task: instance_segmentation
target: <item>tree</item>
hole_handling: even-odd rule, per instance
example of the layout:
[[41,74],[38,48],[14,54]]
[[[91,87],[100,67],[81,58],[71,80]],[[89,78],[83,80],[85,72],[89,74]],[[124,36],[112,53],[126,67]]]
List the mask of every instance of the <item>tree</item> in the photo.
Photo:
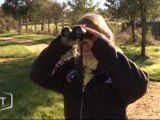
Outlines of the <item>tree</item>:
[[0,33],[6,31],[6,30],[8,31],[11,29],[9,28],[13,28],[17,25],[15,25],[15,21],[11,16],[7,15],[3,12],[2,8],[0,6],[0,19],[1,17],[0,22]]
[[[52,6],[52,7],[53,21],[55,25],[56,29],[55,29],[58,34],[58,22],[62,21],[60,20],[63,19],[63,8],[60,3],[54,2]],[[57,11],[58,11],[58,12],[57,13]]]
[[118,18],[118,10],[120,7],[120,0],[105,0],[107,1],[103,4],[107,7],[107,11],[111,14],[113,18]]
[[71,24],[75,24],[84,13],[91,12],[95,12],[95,10],[97,6],[95,5],[93,5],[93,0],[69,0],[68,3],[69,7],[70,6],[72,10],[70,13],[70,17],[69,15],[71,22]]
[[111,17],[110,13],[105,9],[99,8],[98,7],[97,12],[103,16],[105,19],[106,17],[109,18]]
[[38,0],[32,0],[30,6],[29,7],[28,16],[29,20],[33,25],[34,23],[34,28],[36,32],[37,29],[37,24],[39,20],[39,10],[40,4]]
[[47,18],[46,12],[49,2],[49,0],[37,0],[39,1],[36,0],[37,6],[39,8],[36,8],[38,18],[41,24],[41,32],[44,32],[44,27],[46,20],[46,16]]
[[108,11],[112,13],[110,14],[114,15],[112,16],[116,18],[121,18],[125,20],[128,20],[130,24],[132,32],[132,36],[133,42],[134,43],[136,42],[135,35],[135,24],[134,26],[135,20],[138,16],[138,10],[137,1],[135,0],[106,0],[105,6],[106,6],[111,9]]
[[[146,55],[145,51],[146,41],[147,25],[147,19],[152,19],[158,17],[158,15],[160,11],[157,10],[160,10],[160,1],[158,0],[152,0],[148,1],[144,0],[138,0],[138,2],[137,2],[139,6],[140,10],[139,8],[140,12],[141,20],[142,32],[142,36],[141,51],[141,57],[145,57]],[[154,15],[149,15],[152,14]]]
[[27,32],[28,30],[28,25],[29,19],[31,15],[32,5],[33,0],[26,0],[26,3],[28,6],[27,5],[28,9],[26,14],[22,16],[23,22],[24,24],[25,22],[25,27]]
[[153,21],[158,17],[160,16],[160,0],[149,0],[151,1],[147,1],[147,6],[146,4],[147,8],[146,13],[147,19],[148,21],[152,21],[153,19]]
[[154,19],[159,16],[160,10],[160,1],[158,0],[151,0],[147,1],[145,0],[106,0],[106,2],[105,4],[110,10],[114,16],[114,17],[116,16],[118,18],[122,18],[126,20],[129,20],[131,24],[132,32],[133,42],[135,42],[134,22],[135,20],[140,18],[141,19],[142,33],[142,37],[141,52],[141,56],[144,57],[145,55],[145,45],[146,37],[147,25],[146,23],[148,19]]
[[64,27],[64,19],[68,17],[66,17],[67,9],[67,5],[64,1],[62,4],[63,13],[62,20],[62,30]]
[[48,33],[50,33],[50,25],[53,20],[52,7],[52,3],[47,5],[45,13],[46,13],[46,18],[48,25]]
[[142,38],[141,51],[141,56],[144,57],[145,57],[145,48],[146,34],[146,14],[147,10],[146,12],[147,8],[146,3],[144,0],[139,0],[140,10],[141,14],[141,18],[142,30]]
[[18,22],[18,32],[20,35],[21,31],[21,17],[27,14],[28,10],[28,5],[26,1],[27,0],[5,0],[4,4],[2,4],[2,8],[5,13],[8,14],[12,15]]

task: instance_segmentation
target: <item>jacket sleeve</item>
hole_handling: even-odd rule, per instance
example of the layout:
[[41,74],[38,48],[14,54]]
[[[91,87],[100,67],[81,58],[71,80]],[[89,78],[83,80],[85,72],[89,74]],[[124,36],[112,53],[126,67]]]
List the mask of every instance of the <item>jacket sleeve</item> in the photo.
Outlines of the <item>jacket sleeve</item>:
[[128,104],[133,102],[135,101],[144,95],[147,89],[148,79],[148,75],[141,70],[140,69],[136,64],[129,59],[123,54],[117,51],[116,50],[114,46],[110,43],[107,43],[106,40],[102,39],[103,38],[98,38],[95,42],[91,50],[99,62],[102,63],[105,68],[110,76],[112,80],[113,85],[118,91],[123,101],[124,101]]
[[48,89],[53,90],[60,92],[64,91],[62,89],[64,83],[65,75],[67,71],[66,67],[69,63],[70,59],[66,59],[60,62],[59,61],[62,55],[66,53],[71,47],[68,47],[64,45],[60,42],[60,36],[53,40],[48,47],[44,49],[36,59],[33,64],[31,71],[31,79],[36,83],[43,87]]

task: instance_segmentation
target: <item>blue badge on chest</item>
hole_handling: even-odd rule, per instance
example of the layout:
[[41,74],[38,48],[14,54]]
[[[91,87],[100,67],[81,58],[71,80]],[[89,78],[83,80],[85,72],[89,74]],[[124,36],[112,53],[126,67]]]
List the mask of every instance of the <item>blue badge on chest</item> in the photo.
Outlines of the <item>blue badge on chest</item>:
[[106,80],[105,79],[105,84],[112,84],[112,81],[110,77]]
[[67,81],[71,83],[76,77],[78,73],[77,72],[76,70],[71,70],[67,75]]

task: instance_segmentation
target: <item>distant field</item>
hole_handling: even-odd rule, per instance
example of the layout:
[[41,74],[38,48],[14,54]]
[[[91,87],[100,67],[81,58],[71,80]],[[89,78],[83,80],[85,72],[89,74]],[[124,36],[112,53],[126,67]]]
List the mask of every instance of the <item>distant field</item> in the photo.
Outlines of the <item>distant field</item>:
[[[56,28],[54,23],[51,23],[50,26],[50,30],[52,34],[55,29]],[[35,30],[35,25],[29,25],[28,24],[28,29],[31,30],[31,28],[34,32]],[[60,23],[58,23],[58,26],[59,34],[62,29],[62,24]],[[35,31],[41,31],[41,25],[39,24],[36,25],[37,26],[37,30]],[[45,24],[44,27],[44,31],[48,31],[48,24]],[[26,28],[25,29],[25,25],[24,26],[23,24],[22,29],[24,32]],[[68,24],[66,23],[64,23],[64,26],[68,26]]]
[[52,40],[56,37],[52,35],[48,35],[38,34],[29,33],[25,34],[27,33],[22,33],[21,35],[17,34],[18,33],[14,30],[10,30],[12,31],[6,33],[0,34],[0,37],[13,37],[17,39],[31,39],[32,40],[41,42],[46,43],[50,43],[51,41]]

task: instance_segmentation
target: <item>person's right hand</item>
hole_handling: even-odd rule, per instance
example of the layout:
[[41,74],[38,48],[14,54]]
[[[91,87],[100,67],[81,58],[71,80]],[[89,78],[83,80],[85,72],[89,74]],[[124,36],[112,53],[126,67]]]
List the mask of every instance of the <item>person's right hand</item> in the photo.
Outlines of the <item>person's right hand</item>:
[[109,38],[108,40],[108,37],[107,37],[103,34],[99,32],[94,29],[87,27],[84,25],[79,25],[83,28],[87,30],[86,31],[94,36],[95,36],[94,41],[98,39],[96,38],[103,38],[105,40],[109,43],[111,42]]

